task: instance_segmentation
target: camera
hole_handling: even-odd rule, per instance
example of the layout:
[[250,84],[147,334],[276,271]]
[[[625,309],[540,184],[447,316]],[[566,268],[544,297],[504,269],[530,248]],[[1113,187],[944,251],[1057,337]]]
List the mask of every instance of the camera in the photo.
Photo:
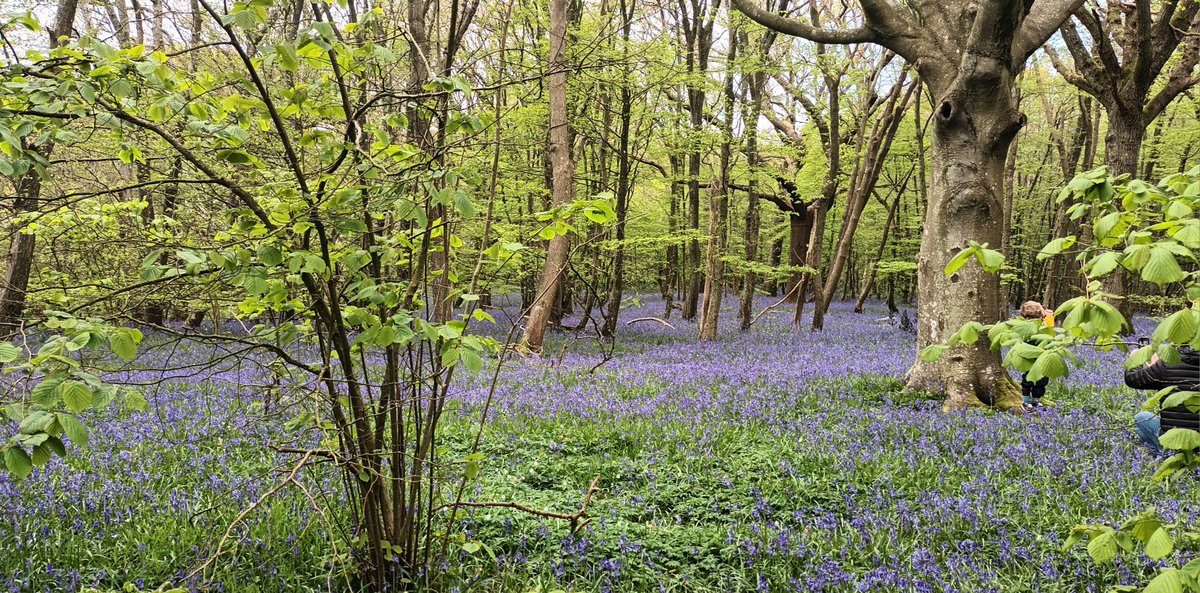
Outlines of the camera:
[[1138,347],[1142,347],[1151,345],[1151,339],[1147,337],[1140,337],[1137,341]]

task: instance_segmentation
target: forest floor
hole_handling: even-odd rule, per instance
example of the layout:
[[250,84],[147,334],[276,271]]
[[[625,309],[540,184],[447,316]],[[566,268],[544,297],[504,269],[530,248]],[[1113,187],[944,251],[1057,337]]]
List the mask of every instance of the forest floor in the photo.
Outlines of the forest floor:
[[[836,303],[823,333],[790,328],[790,309],[766,314],[749,333],[736,332],[735,299],[728,298],[720,341],[697,344],[695,325],[672,318],[674,329],[632,318],[662,315],[661,301],[636,302],[624,312],[616,345],[600,344],[586,333],[555,333],[544,355],[508,362],[501,371],[482,444],[482,471],[468,490],[469,500],[513,502],[573,514],[594,476],[600,479],[585,525],[572,536],[566,523],[499,508],[475,508],[463,525],[469,539],[485,547],[458,552],[448,569],[447,591],[858,591],[937,592],[1103,591],[1113,584],[1144,583],[1157,564],[1139,555],[1096,568],[1081,550],[1061,551],[1066,533],[1079,522],[1117,522],[1153,505],[1170,520],[1196,521],[1198,509],[1187,504],[1200,490],[1190,477],[1166,486],[1151,481],[1156,459],[1136,444],[1131,419],[1144,396],[1122,386],[1118,352],[1080,351],[1084,366],[1049,387],[1050,406],[1026,417],[977,411],[947,415],[922,395],[900,393],[901,377],[915,354],[914,336],[886,322],[880,306],[860,315]],[[151,399],[151,411],[126,413],[113,406],[88,417],[92,441],[16,486],[0,474],[0,591],[76,591],[82,586],[154,588],[166,579],[180,579],[211,554],[235,516],[273,487],[294,457],[277,454],[269,446],[305,439],[285,426],[293,413],[261,402],[269,373],[258,360],[195,342],[150,347],[123,376]],[[230,533],[238,543],[190,585],[204,591],[303,591],[340,589],[329,577],[331,538],[340,538],[309,500],[341,496],[338,475],[317,468],[294,486],[269,499]],[[459,382],[442,434],[447,459],[463,455],[473,439],[492,376],[487,368]]]

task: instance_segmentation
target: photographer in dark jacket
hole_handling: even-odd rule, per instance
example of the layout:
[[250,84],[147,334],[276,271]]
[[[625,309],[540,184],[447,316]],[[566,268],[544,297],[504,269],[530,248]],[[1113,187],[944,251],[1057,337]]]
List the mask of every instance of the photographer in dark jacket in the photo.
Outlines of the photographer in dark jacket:
[[[1200,391],[1200,352],[1188,347],[1183,347],[1179,349],[1180,359],[1179,364],[1169,365],[1162,361],[1155,354],[1144,367],[1126,370],[1124,376],[1126,385],[1135,389],[1150,390],[1158,390],[1173,386],[1185,391]],[[1139,412],[1135,417],[1135,425],[1139,438],[1156,454],[1163,452],[1158,436],[1173,428],[1186,428],[1200,431],[1200,414],[1192,412],[1182,405],[1170,408],[1160,409],[1158,414],[1146,411]]]

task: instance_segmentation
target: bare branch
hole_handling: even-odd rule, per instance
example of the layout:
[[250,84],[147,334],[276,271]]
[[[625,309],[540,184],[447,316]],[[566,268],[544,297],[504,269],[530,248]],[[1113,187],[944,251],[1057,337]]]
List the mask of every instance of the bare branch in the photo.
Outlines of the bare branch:
[[804,21],[769,12],[760,8],[751,0],[732,0],[732,5],[751,19],[768,28],[790,35],[799,37],[820,43],[838,44],[867,43],[878,43],[879,39],[874,31],[866,27],[860,27],[852,29],[829,29],[817,28]]
[[1068,18],[1073,13],[1083,5],[1083,0],[1037,0],[1033,5],[1029,12],[1025,17],[1016,33],[1012,46],[1012,59],[1014,64],[1023,64],[1026,60],[1038,47],[1043,45]]

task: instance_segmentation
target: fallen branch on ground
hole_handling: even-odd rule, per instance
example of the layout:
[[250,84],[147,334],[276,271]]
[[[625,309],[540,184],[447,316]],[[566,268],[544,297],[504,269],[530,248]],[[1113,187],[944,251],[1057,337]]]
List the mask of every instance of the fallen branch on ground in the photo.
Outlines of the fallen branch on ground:
[[671,329],[675,329],[675,327],[666,321],[662,319],[655,317],[640,317],[642,318],[637,318],[627,321],[625,325],[630,325],[637,322],[648,321],[655,321]]

